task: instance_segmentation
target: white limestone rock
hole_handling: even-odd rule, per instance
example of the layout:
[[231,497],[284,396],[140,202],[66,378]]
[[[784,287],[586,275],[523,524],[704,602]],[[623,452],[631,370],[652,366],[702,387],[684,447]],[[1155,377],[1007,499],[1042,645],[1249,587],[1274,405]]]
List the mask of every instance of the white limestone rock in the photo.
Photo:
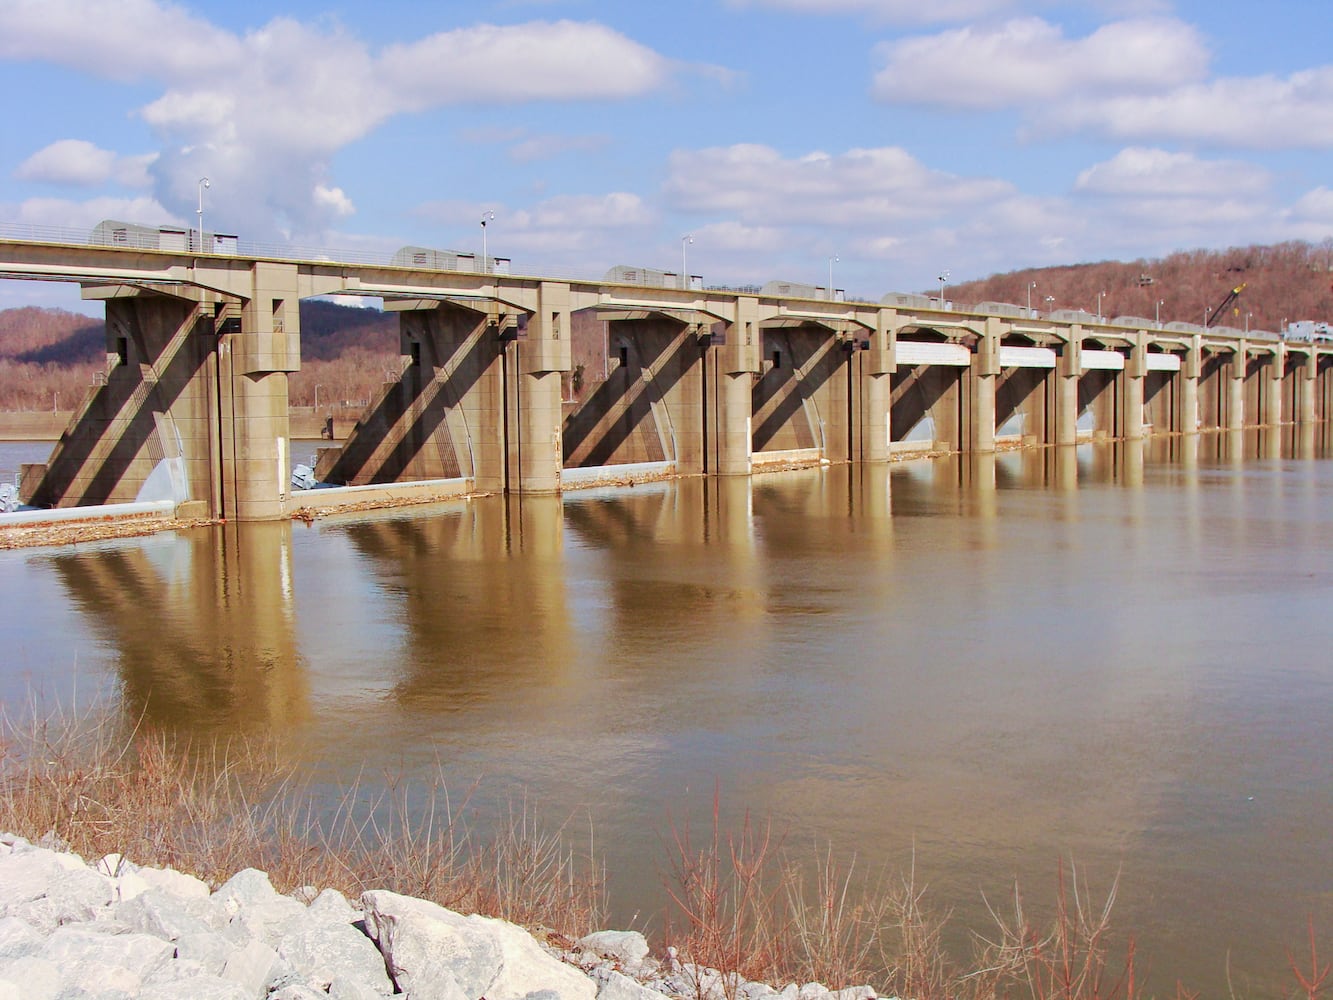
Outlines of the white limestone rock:
[[[104,918],[111,913],[111,905],[115,899],[115,886],[114,881],[82,865],[73,869],[47,866],[44,862],[41,869],[49,873],[45,891],[38,896],[20,903],[12,903],[6,907],[7,913],[25,920],[40,932],[48,934],[63,924],[89,922]],[[22,856],[11,855],[11,859]]]
[[478,916],[464,916],[428,902],[377,889],[361,896],[367,932],[380,948],[399,991],[413,995],[457,998],[460,994],[468,1000],[522,1000],[531,993],[550,990],[558,1000],[594,1000],[596,991],[591,979],[548,955],[528,932],[500,920]]
[[206,934],[220,930],[222,926],[214,910],[206,900],[174,895],[163,890],[151,889],[115,906],[115,917],[139,931],[170,941],[175,941],[184,935]]
[[[235,874],[212,894],[211,898],[214,905],[219,907],[228,919],[235,917],[243,908],[267,903],[280,898],[270,881],[267,873],[256,869],[246,869]],[[288,899],[288,902],[301,905],[294,900]]]
[[175,940],[177,961],[186,960],[197,961],[207,974],[220,976],[228,961],[237,949],[218,932],[207,931],[198,933],[185,933]]
[[144,990],[138,995],[137,1000],[254,1000],[254,995],[246,992],[239,984],[206,974],[198,973],[169,982],[156,984]]
[[37,849],[13,851],[0,859],[0,914],[8,914],[12,908],[31,902],[46,895],[51,884],[68,870],[53,852]]
[[632,978],[614,970],[607,970],[606,975],[598,977],[600,984],[597,994],[597,1000],[662,1000],[663,994],[647,987]]
[[14,983],[21,989],[17,995],[27,1000],[54,1000],[60,994],[62,983],[59,968],[50,960],[34,956],[29,956],[0,963],[0,982],[7,981]]
[[649,953],[649,946],[644,936],[640,932],[626,931],[600,931],[586,936],[578,941],[581,946],[602,956],[620,962],[625,968],[636,968],[642,965]]
[[59,928],[48,939],[40,956],[54,963],[60,969],[64,985],[62,996],[96,996],[120,993],[130,997],[137,996],[146,980],[164,964],[171,961],[174,950],[170,943],[142,934],[110,934],[72,925]]
[[30,925],[19,917],[0,917],[0,961],[25,957],[36,954],[44,945],[44,938]]
[[170,868],[160,869],[144,867],[132,873],[148,883],[151,887],[173,895],[185,898],[206,900],[210,898],[210,890],[206,883],[195,877]]
[[377,995],[386,996],[394,991],[383,958],[373,942],[351,923],[359,917],[341,895],[336,893],[321,904],[318,899],[300,918],[289,923],[276,945],[277,953],[295,972],[317,988],[327,991],[335,980],[358,983]]
[[267,988],[280,971],[277,953],[270,947],[259,941],[252,940],[233,952],[226,961],[221,972],[221,978],[238,984],[244,988],[248,996],[263,998]]

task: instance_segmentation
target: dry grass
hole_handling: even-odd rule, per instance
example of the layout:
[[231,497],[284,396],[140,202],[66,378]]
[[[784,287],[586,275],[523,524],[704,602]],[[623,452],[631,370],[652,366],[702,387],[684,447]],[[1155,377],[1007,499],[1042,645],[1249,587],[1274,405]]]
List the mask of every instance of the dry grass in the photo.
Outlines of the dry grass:
[[118,852],[138,863],[187,871],[215,885],[245,867],[263,868],[281,891],[305,885],[336,888],[353,897],[370,888],[385,888],[460,909],[576,935],[598,925],[604,910],[604,876],[595,859],[571,848],[563,830],[546,830],[526,802],[513,806],[486,840],[472,833],[460,818],[467,801],[453,803],[438,776],[421,786],[385,774],[338,792],[332,804],[313,794],[269,744],[238,740],[206,747],[183,745],[169,735],[57,712],[28,714],[23,721],[0,718],[0,828],[34,839],[50,834],[86,858]]
[[[281,891],[307,885],[336,888],[350,896],[379,887],[575,938],[603,926],[605,879],[592,838],[575,850],[568,829],[544,827],[527,800],[514,801],[483,840],[464,823],[473,789],[454,801],[437,775],[415,784],[392,774],[368,776],[332,796],[314,793],[267,743],[237,741],[203,747],[183,744],[163,733],[58,712],[28,713],[22,723],[0,716],[0,828],[37,840],[49,834],[88,859],[116,852],[143,864],[188,871],[215,885],[247,866],[264,869]],[[933,911],[913,863],[895,879],[858,871],[855,860],[841,864],[827,847],[794,854],[773,827],[744,818],[737,833],[724,831],[716,791],[710,826],[699,843],[686,824],[674,827],[668,841],[670,912],[663,917],[663,945],[674,946],[699,1000],[737,1000],[743,981],[875,986],[881,995],[927,1000],[1138,1000],[1143,994],[1134,939],[1112,933],[1117,881],[1102,895],[1093,894],[1079,869],[1060,864],[1049,916],[1034,920],[1018,886],[1002,908],[987,903],[992,919],[990,931],[972,934],[970,954],[960,957],[945,947],[949,913]],[[1320,960],[1312,919],[1305,958],[1288,956],[1293,998],[1318,1000],[1329,995],[1330,964]],[[1177,1000],[1194,996],[1177,986]]]

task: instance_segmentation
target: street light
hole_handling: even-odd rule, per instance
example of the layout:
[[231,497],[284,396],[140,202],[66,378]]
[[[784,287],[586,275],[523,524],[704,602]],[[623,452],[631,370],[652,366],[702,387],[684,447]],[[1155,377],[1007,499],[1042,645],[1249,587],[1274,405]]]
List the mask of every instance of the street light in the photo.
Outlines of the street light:
[[317,413],[319,407],[319,393],[321,386],[320,384],[316,384],[314,388],[314,408]]
[[204,177],[198,180],[198,206],[197,211],[199,239],[199,247],[200,253],[204,251],[203,195],[203,191],[211,186],[210,181],[208,177]]
[[829,287],[828,292],[829,300],[832,301],[835,299],[834,283],[834,274],[833,265],[841,259],[835,254],[829,258]]
[[495,220],[495,215],[493,211],[487,211],[482,214],[480,222],[482,233],[482,273],[489,273],[490,267],[487,251],[487,228],[488,222]]
[[682,246],[681,288],[686,291],[689,287],[689,281],[686,254],[686,247],[694,242],[693,235],[687,234],[681,237]]
[[1027,285],[1027,317],[1032,319],[1032,308],[1031,304],[1032,296],[1032,291],[1037,287],[1037,283],[1033,281]]
[[1048,313],[1052,312],[1056,298],[1052,295],[1048,295],[1043,299],[1047,305],[1047,309]]
[[1159,329],[1161,325],[1160,316],[1160,308],[1162,304],[1164,304],[1165,299],[1157,299],[1155,306],[1155,324]]
[[945,288],[946,282],[950,275],[950,271],[946,269],[937,277],[941,284],[940,307],[942,310],[946,307]]
[[1107,293],[1103,290],[1097,293],[1097,318],[1099,323],[1103,320],[1102,312],[1102,298]]
[[1248,335],[1250,328],[1250,322],[1252,314],[1251,312],[1246,312],[1245,317],[1245,331]]

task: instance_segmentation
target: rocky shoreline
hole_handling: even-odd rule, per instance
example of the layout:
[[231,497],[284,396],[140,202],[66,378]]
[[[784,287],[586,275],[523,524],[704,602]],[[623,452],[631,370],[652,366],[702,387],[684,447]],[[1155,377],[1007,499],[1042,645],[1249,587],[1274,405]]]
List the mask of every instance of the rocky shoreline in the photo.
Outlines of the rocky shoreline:
[[76,855],[0,833],[0,1000],[367,1000],[397,995],[413,1000],[662,1000],[663,996],[693,1000],[870,1000],[877,994],[869,987],[829,991],[817,983],[776,989],[763,984],[724,979],[718,972],[677,961],[674,954],[653,958],[644,936],[636,932],[602,931],[573,942],[551,935],[544,941],[523,928],[492,918],[457,913],[427,901],[375,889],[351,901],[335,890],[305,887],[289,895],[278,894],[264,872],[247,868],[214,890],[197,878],[173,870],[141,867],[115,854],[89,863]]

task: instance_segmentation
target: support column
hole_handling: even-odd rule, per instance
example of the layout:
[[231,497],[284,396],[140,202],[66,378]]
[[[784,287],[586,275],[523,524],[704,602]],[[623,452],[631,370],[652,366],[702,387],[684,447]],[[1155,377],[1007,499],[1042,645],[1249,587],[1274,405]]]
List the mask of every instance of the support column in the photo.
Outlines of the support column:
[[1138,440],[1144,437],[1144,386],[1147,371],[1145,334],[1139,332],[1131,345],[1122,374],[1121,436],[1129,440]]
[[1197,434],[1199,427],[1199,383],[1202,366],[1202,337],[1196,334],[1192,336],[1179,373],[1180,383],[1178,428],[1183,434]]
[[570,314],[571,295],[568,283],[542,282],[537,291],[537,306],[527,325],[527,337],[516,342],[518,376],[517,380],[518,492],[539,494],[560,492],[563,458],[562,433],[563,417],[561,375],[571,369]]
[[1239,430],[1244,426],[1245,408],[1245,385],[1248,357],[1244,341],[1243,340],[1233,353],[1230,370],[1225,389],[1227,397],[1225,428],[1229,430]]
[[300,369],[298,274],[296,265],[257,261],[252,268],[252,293],[242,308],[240,331],[224,333],[219,342],[224,434],[223,465],[225,471],[227,516],[246,521],[282,518],[286,513],[286,500],[290,485],[290,438],[288,408],[288,374]]
[[1264,411],[1261,422],[1274,427],[1280,425],[1283,417],[1282,396],[1286,365],[1285,346],[1279,343],[1271,356],[1264,402]]
[[1297,373],[1296,394],[1297,394],[1295,419],[1302,424],[1312,424],[1317,420],[1316,399],[1316,389],[1318,376],[1317,353],[1311,348],[1305,363]]
[[860,369],[859,382],[861,387],[859,441],[860,460],[867,463],[885,463],[890,457],[892,376],[896,371],[896,343],[898,326],[896,309],[878,309],[875,331],[871,334],[869,351],[858,352]]
[[966,381],[968,419],[967,426],[968,440],[966,450],[974,454],[987,454],[995,452],[996,385],[999,374],[1000,321],[989,317],[973,354]]
[[1079,387],[1082,365],[1081,350],[1082,334],[1081,325],[1075,324],[1070,328],[1069,339],[1061,348],[1054,377],[1055,409],[1054,419],[1055,427],[1055,445],[1074,445],[1077,441],[1077,430]]
[[721,476],[750,475],[752,463],[752,398],[753,376],[759,372],[762,344],[758,321],[758,298],[741,295],[737,300],[735,321],[726,325],[724,344],[719,348],[713,413],[715,452],[714,472]]

